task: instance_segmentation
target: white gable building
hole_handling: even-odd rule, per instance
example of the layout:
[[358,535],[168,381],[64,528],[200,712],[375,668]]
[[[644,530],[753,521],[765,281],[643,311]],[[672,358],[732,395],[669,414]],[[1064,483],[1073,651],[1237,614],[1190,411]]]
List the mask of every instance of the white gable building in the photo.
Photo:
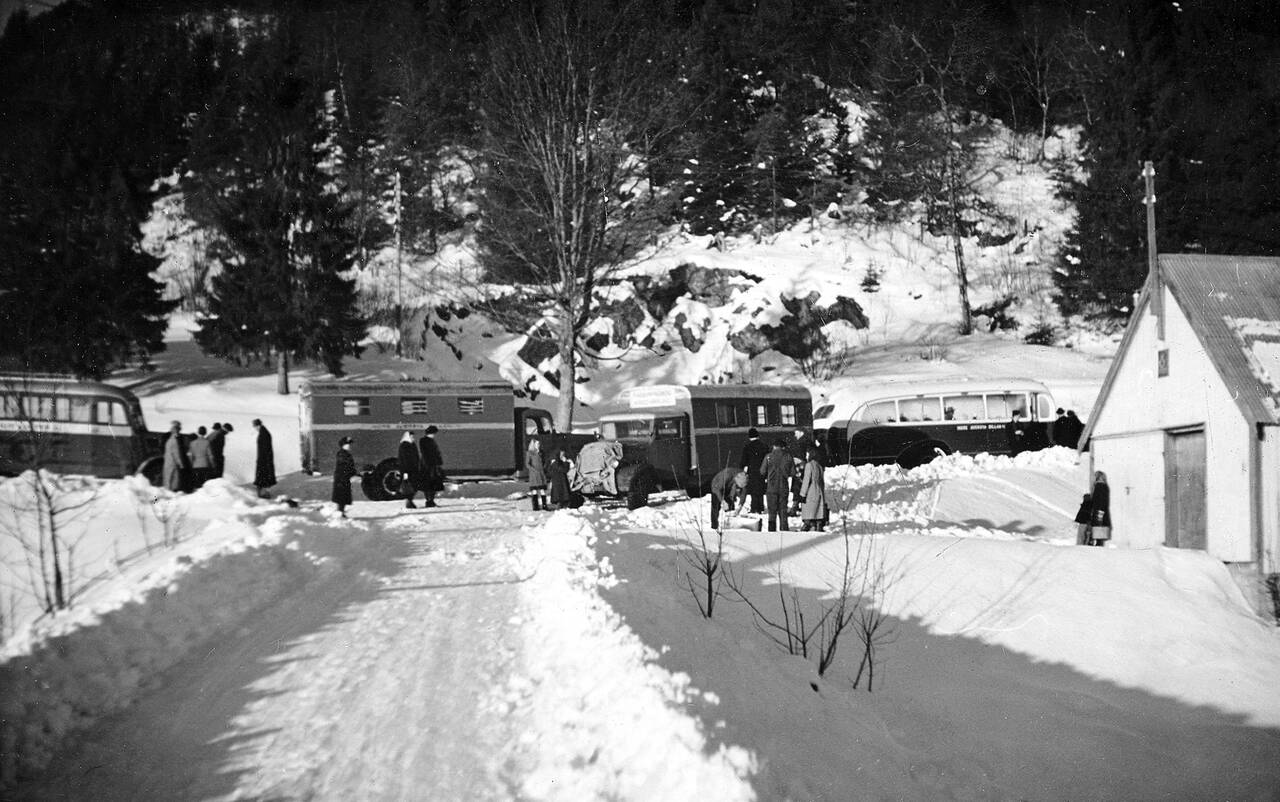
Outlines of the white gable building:
[[1260,611],[1273,612],[1280,561],[1280,258],[1191,255],[1159,255],[1164,315],[1163,338],[1152,305],[1153,280],[1148,278],[1080,443],[1089,448],[1092,468],[1106,472],[1110,486],[1114,546],[1134,548],[1172,547],[1202,550],[1230,565]]

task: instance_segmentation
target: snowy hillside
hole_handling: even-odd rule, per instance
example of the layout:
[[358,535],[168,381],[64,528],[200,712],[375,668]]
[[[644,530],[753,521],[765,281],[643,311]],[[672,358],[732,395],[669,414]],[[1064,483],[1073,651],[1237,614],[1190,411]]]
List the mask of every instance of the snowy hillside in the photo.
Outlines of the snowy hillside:
[[[803,381],[822,393],[852,377],[965,373],[970,340],[954,334],[960,316],[950,240],[929,234],[916,218],[897,225],[866,224],[855,201],[770,235],[719,238],[667,232],[600,291],[601,312],[589,331],[601,359],[586,364],[578,399],[589,408],[611,398],[619,388],[643,382],[706,383],[754,381]],[[407,256],[398,272],[393,249],[382,250],[357,275],[367,303],[385,310],[400,291],[408,310],[404,345],[409,361],[380,367],[375,375],[403,375],[450,379],[506,379],[534,396],[553,395],[557,357],[532,348],[526,336],[500,331],[474,309],[477,293],[504,294],[512,289],[477,285],[478,265],[471,228],[462,230],[430,257]],[[1070,130],[1050,139],[1046,159],[1032,160],[1033,144],[999,127],[984,153],[983,192],[1007,220],[1007,231],[984,232],[965,241],[973,307],[1008,301],[1001,339],[1017,342],[1040,323],[1057,326],[1063,342],[1070,338],[1051,301],[1051,271],[1073,211],[1055,198],[1049,172],[1051,159],[1074,154],[1075,138]],[[180,194],[161,197],[146,230],[146,248],[164,260],[160,273],[174,297],[182,297],[219,265],[198,262],[207,244],[183,213]],[[394,349],[395,331],[375,327],[369,338],[371,356]],[[886,364],[884,352],[904,345],[930,366]],[[461,189],[450,199],[462,215],[473,202]],[[356,376],[372,375],[367,360],[353,360],[347,367]],[[1093,399],[1071,392],[1070,405],[1087,410]],[[1021,364],[1012,373],[1037,378],[1033,365]],[[991,317],[979,317],[979,328],[997,324]]]

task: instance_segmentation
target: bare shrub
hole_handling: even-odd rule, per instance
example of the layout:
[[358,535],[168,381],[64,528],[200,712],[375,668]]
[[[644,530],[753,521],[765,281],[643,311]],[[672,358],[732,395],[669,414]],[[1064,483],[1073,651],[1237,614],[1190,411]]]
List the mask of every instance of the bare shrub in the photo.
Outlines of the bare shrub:
[[719,529],[709,531],[703,527],[700,517],[695,520],[693,530],[685,533],[685,547],[681,552],[681,558],[685,564],[682,578],[703,617],[709,619],[713,617],[717,600],[723,597],[722,589],[728,564],[725,559],[723,532]]

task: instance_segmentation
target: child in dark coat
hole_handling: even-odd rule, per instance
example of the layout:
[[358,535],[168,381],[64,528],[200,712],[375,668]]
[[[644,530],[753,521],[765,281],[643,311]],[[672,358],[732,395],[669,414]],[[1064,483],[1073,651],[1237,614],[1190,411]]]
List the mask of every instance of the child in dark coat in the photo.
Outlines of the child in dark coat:
[[1077,525],[1077,545],[1092,545],[1092,539],[1090,536],[1090,521],[1092,509],[1092,495],[1089,493],[1085,493],[1074,520]]

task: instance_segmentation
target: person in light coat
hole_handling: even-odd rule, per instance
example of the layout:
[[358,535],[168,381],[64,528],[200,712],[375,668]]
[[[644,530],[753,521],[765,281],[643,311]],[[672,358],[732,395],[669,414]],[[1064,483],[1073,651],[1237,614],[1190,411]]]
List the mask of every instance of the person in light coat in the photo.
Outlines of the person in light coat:
[[802,499],[801,510],[804,531],[823,531],[828,512],[825,490],[824,468],[817,448],[811,446],[807,453],[807,461],[804,466],[800,487],[800,495]]
[[532,438],[529,442],[525,457],[525,468],[527,473],[532,510],[536,511],[548,508],[547,501],[547,476],[540,441]]
[[163,486],[174,492],[184,492],[186,488],[186,477],[190,469],[190,464],[187,450],[181,432],[181,424],[178,420],[171,422],[169,435],[165,442],[162,474]]
[[191,465],[193,489],[197,489],[203,486],[206,481],[213,477],[213,469],[214,463],[210,443],[207,437],[208,432],[205,427],[200,426],[197,431],[197,437],[190,442],[188,449]]

